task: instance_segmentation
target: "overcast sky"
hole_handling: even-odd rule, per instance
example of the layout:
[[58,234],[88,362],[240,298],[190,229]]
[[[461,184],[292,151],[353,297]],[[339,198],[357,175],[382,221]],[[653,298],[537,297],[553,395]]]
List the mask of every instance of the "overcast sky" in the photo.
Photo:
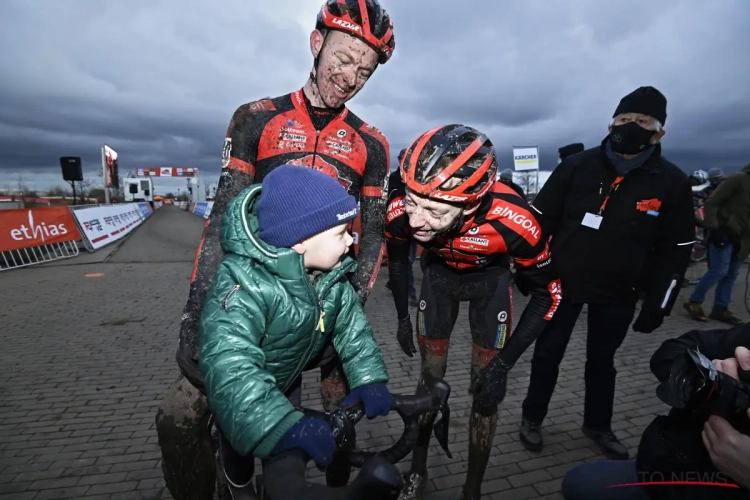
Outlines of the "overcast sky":
[[[542,170],[555,167],[558,147],[574,141],[593,147],[601,141],[620,98],[641,85],[654,85],[668,97],[667,134],[663,140],[665,155],[687,171],[718,166],[730,171],[750,162],[750,4],[747,0],[595,1],[506,0],[494,2],[467,0],[381,0],[395,21],[396,51],[390,62],[377,70],[362,92],[348,104],[362,119],[381,129],[390,141],[393,157],[420,133],[440,124],[462,122],[488,133],[498,149],[501,168],[512,167],[511,146],[539,144]],[[0,188],[16,186],[19,176],[37,190],[62,183],[58,157],[82,156],[87,177],[100,173],[100,147],[104,142],[119,152],[121,173],[140,166],[196,166],[211,183],[218,177],[223,138],[233,111],[243,103],[300,89],[312,65],[308,39],[322,0],[221,0],[133,0],[114,2],[95,0],[0,0]]]

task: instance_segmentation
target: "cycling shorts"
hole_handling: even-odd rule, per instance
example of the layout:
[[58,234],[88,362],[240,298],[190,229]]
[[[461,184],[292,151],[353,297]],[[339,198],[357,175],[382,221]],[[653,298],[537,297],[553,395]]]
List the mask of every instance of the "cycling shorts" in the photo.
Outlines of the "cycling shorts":
[[502,267],[486,268],[474,270],[456,270],[451,268],[440,259],[425,252],[422,260],[423,278],[418,307],[417,320],[417,334],[428,339],[449,339],[457,318],[461,302],[469,302],[469,322],[473,343],[485,349],[501,350],[507,342],[511,334],[512,326],[512,301],[510,285],[512,277],[509,269]]

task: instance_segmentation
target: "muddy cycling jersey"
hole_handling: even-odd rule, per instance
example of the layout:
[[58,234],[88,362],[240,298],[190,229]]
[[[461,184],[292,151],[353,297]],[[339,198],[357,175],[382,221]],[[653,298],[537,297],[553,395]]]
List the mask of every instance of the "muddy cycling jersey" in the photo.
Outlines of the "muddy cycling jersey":
[[[382,256],[382,242],[389,157],[389,143],[378,130],[364,122],[344,107],[335,110],[312,107],[303,90],[275,98],[261,100],[242,105],[234,113],[227,130],[222,155],[222,172],[211,213],[196,255],[189,298],[183,312],[177,359],[186,377],[199,388],[201,383],[196,363],[197,355],[196,332],[206,294],[223,254],[219,239],[219,227],[228,202],[249,185],[261,182],[270,171],[283,164],[293,164],[313,168],[334,177],[360,202],[362,227],[359,240],[358,269],[350,279],[363,302],[377,275]],[[294,193],[289,193],[289,202],[294,203]]]
[[[552,317],[561,300],[561,285],[549,254],[547,241],[527,202],[510,187],[497,182],[483,198],[475,212],[463,220],[459,228],[426,244],[423,259],[438,259],[459,274],[508,267],[510,258],[515,262],[517,287],[525,294],[531,294],[532,298],[513,333],[503,350],[503,358],[511,365],[536,338]],[[401,271],[407,258],[412,234],[404,209],[405,199],[405,185],[398,179],[396,185],[389,187],[389,201],[386,214],[386,239],[393,293],[399,319],[408,316],[408,298],[405,285],[406,273]],[[498,280],[498,272],[486,272],[487,280]]]
[[[501,183],[497,182],[483,199],[478,209],[470,216],[465,219],[459,229],[436,239],[425,245],[427,251],[437,252],[449,266],[459,270],[482,268],[493,265],[507,266],[509,255],[520,267],[528,267],[536,264],[549,262],[546,241],[542,238],[541,230],[526,201],[511,188]],[[395,178],[395,182],[389,188],[389,198],[386,213],[386,237],[390,244],[411,240],[412,234],[404,209],[405,201],[405,187],[400,178]]]

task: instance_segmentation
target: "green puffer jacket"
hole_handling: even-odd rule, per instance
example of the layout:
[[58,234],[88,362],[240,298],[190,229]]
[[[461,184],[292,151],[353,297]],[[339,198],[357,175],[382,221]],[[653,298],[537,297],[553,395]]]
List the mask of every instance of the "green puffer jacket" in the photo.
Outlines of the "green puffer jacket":
[[315,355],[321,352],[329,336],[340,359],[349,385],[353,389],[371,383],[387,383],[388,377],[379,347],[375,341],[361,304],[344,274],[356,269],[356,263],[347,256],[339,268],[324,274],[311,285],[301,257],[295,250],[271,247],[259,239],[254,207],[262,190],[259,183],[248,188],[230,202],[221,227],[221,243],[226,254],[219,266],[206,299],[199,329],[200,365],[211,410],[234,450],[243,456],[250,454],[260,458],[267,458],[285,433],[303,417],[283,394]]

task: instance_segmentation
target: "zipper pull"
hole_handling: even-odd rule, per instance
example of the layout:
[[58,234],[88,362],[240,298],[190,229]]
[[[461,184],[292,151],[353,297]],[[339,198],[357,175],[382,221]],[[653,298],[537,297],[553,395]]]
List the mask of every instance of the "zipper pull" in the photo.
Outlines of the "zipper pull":
[[325,311],[321,311],[319,322],[319,330],[323,333],[325,333],[325,326],[324,321],[325,315]]
[[228,302],[231,297],[235,292],[241,288],[241,285],[237,284],[235,284],[226,295],[223,300],[222,303],[222,307],[226,312],[228,309]]

